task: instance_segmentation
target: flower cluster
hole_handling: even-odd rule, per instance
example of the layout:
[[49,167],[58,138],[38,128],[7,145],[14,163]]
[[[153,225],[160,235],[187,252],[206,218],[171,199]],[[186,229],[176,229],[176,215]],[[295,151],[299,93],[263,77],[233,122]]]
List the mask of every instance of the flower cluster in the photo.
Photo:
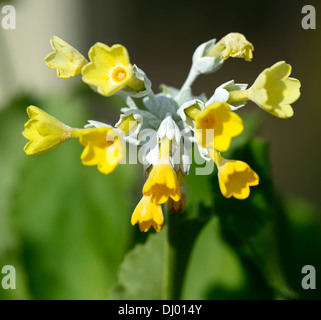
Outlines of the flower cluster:
[[[193,146],[206,161],[214,161],[218,169],[218,177],[220,189],[224,197],[229,198],[246,199],[249,195],[251,186],[259,185],[259,177],[248,164],[242,161],[225,159],[221,154],[229,149],[232,139],[243,132],[243,121],[235,111],[244,106],[249,99],[269,113],[280,118],[288,118],[294,114],[291,105],[300,97],[300,82],[296,79],[290,78],[291,66],[281,61],[266,69],[260,74],[248,90],[246,84],[237,84],[232,80],[219,86],[208,100],[204,94],[198,97],[193,96],[191,87],[198,75],[212,73],[219,69],[228,58],[234,57],[252,61],[254,46],[240,33],[230,33],[218,42],[214,39],[202,44],[195,50],[189,75],[180,90],[162,84],[161,93],[155,94],[151,87],[151,82],[143,71],[131,63],[126,48],[118,44],[111,47],[98,42],[90,48],[88,55],[89,61],[73,47],[55,35],[51,40],[53,51],[44,59],[48,67],[56,70],[58,77],[66,79],[72,76],[81,75],[83,81],[103,96],[119,95],[124,99],[127,107],[122,109],[119,121],[113,126],[92,120],[83,128],[71,128],[35,106],[28,106],[27,111],[30,119],[25,125],[24,136],[29,140],[24,149],[27,155],[39,154],[51,150],[67,139],[78,138],[84,149],[80,157],[83,164],[87,166],[96,166],[101,173],[109,174],[124,160],[127,143],[136,146],[140,153],[146,176],[142,198],[134,210],[131,220],[132,225],[138,224],[141,231],[147,231],[152,226],[156,231],[160,231],[164,222],[162,204],[167,203],[168,211],[173,213],[185,211],[186,194],[184,176],[189,173],[191,161],[191,150]],[[138,99],[143,103],[137,104]]]

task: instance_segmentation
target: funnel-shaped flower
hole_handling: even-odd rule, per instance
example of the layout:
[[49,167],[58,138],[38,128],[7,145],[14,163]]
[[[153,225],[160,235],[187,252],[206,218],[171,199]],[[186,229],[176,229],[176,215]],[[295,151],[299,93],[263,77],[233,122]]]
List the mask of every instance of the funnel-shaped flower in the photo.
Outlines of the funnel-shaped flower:
[[161,205],[156,204],[152,201],[150,196],[143,196],[141,200],[136,207],[132,215],[131,220],[131,224],[134,225],[138,222],[140,231],[145,232],[149,230],[151,226],[158,232],[160,231],[164,223],[164,219],[162,210]]
[[175,172],[170,163],[169,159],[171,144],[171,142],[168,138],[164,137],[161,142],[160,151],[160,157],[158,163],[153,167],[143,188],[143,194],[146,196],[151,196],[152,201],[157,204],[161,204],[165,203],[170,196],[175,202],[179,200],[181,196],[181,192],[178,180]]
[[24,150],[27,155],[31,155],[40,154],[50,150],[54,148],[66,140],[74,137],[73,134],[73,129],[57,120],[56,119],[40,109],[34,106],[30,106],[26,109],[30,119],[25,125],[25,129],[22,133],[26,139],[31,140],[25,145]]
[[124,143],[122,137],[113,129],[109,127],[98,127],[100,128],[86,129],[81,133],[79,139],[80,144],[85,147],[81,155],[81,160],[84,166],[92,166],[97,165],[99,171],[104,174],[109,174],[118,166],[119,162],[123,159],[125,151]]
[[179,200],[177,201],[175,201],[171,198],[169,198],[167,204],[168,210],[170,213],[174,213],[178,212],[182,213],[185,211],[186,205],[186,193],[185,182],[185,178],[184,174],[180,168],[176,173],[180,187],[181,192],[181,196]]
[[159,204],[165,203],[170,196],[174,201],[178,201],[180,199],[181,195],[180,187],[178,182],[177,177],[175,172],[170,164],[171,163],[160,163],[155,166],[152,170],[143,188],[143,194],[146,196],[151,196],[151,199],[154,203]]
[[71,76],[80,75],[82,67],[88,63],[84,56],[66,42],[55,35],[50,41],[53,49],[55,51],[51,53],[45,58],[45,62],[49,68],[57,70],[57,76],[61,78],[67,79]]
[[243,124],[242,120],[238,115],[231,111],[229,105],[223,102],[218,102],[210,105],[204,110],[199,112],[195,118],[195,124],[196,128],[195,135],[198,144],[205,148],[208,147],[215,147],[215,149],[222,152],[227,150],[230,146],[232,137],[238,136],[243,130]]
[[238,199],[244,199],[248,197],[250,193],[250,186],[258,185],[259,181],[258,175],[251,169],[247,163],[240,161],[231,160],[226,162],[221,166],[219,168],[219,173],[218,173],[220,189],[225,198],[229,198],[233,196]]
[[144,90],[144,82],[133,77],[133,68],[129,60],[127,49],[121,45],[114,45],[110,47],[102,43],[96,43],[90,50],[88,55],[91,61],[82,69],[82,80],[88,84],[97,87],[99,93],[106,96],[110,96],[127,85],[137,91]]
[[290,104],[294,103],[300,96],[300,81],[297,79],[288,77],[291,73],[291,66],[282,61],[276,63],[271,67],[264,70],[258,77],[252,86],[248,91],[248,98],[257,104],[261,108],[275,116],[281,118],[287,118],[293,116],[293,110]]
[[242,161],[234,160],[229,160],[225,159],[213,148],[208,149],[210,157],[214,160],[218,168],[218,175],[220,190],[224,197],[229,198],[233,196],[237,199],[245,199],[249,196],[250,192],[250,186],[254,186],[259,184],[259,176],[252,170],[248,164]]

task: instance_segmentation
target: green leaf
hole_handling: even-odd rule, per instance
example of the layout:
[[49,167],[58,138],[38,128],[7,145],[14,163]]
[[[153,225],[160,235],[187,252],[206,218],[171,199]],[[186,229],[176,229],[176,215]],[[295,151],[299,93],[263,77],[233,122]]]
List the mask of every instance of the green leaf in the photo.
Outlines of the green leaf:
[[[23,149],[25,140],[21,134],[26,117],[25,107],[32,103],[36,103],[37,99],[34,96],[22,95],[17,97],[7,105],[0,111],[0,143],[1,147],[0,152],[0,192],[1,196],[0,205],[0,271],[4,265],[11,265],[15,267],[16,271],[16,290],[2,290],[0,285],[0,299],[26,299],[30,297],[30,293],[27,283],[27,275],[23,264],[21,260],[20,241],[19,233],[15,230],[12,218],[12,208],[15,201],[15,191],[18,185],[21,185],[20,171],[24,164],[25,156]],[[0,280],[2,279],[0,273]]]
[[[167,231],[167,240],[165,248],[165,254],[164,263],[168,266],[165,270],[165,276],[168,278],[163,280],[167,282],[165,287],[164,296],[165,299],[175,300],[180,298],[183,284],[190,255],[196,240],[203,227],[204,227],[209,220],[210,216],[209,212],[212,211],[207,208],[203,207],[204,211],[203,218],[186,219],[177,214],[169,214],[167,221],[168,226]],[[181,217],[183,220],[179,221]]]
[[109,298],[113,300],[133,300],[137,299],[142,300],[157,300],[162,299],[163,281],[163,255],[165,238],[164,240],[166,226],[164,227],[161,232],[149,236],[145,244],[138,244],[134,249],[127,253],[119,269],[118,278],[118,282],[111,292]]
[[13,191],[16,185],[20,183],[19,171],[22,166],[25,159],[25,155],[23,151],[25,140],[21,133],[23,129],[23,123],[25,122],[26,116],[25,107],[29,105],[32,101],[36,103],[37,99],[26,95],[18,97],[2,110],[0,112],[0,143],[1,147],[0,154],[0,192],[1,196],[0,207],[0,256],[6,251],[16,246],[17,239],[11,224],[9,211],[13,200]]
[[289,288],[287,284],[280,264],[280,260],[276,235],[276,220],[278,215],[282,213],[282,207],[278,196],[274,193],[270,179],[268,157],[268,151],[267,144],[259,139],[253,139],[242,151],[236,150],[233,155],[233,159],[240,159],[249,163],[253,170],[257,172],[260,177],[260,185],[256,187],[251,187],[251,194],[246,200],[226,199],[219,195],[217,179],[213,180],[213,189],[216,196],[215,201],[215,211],[220,219],[221,226],[224,237],[232,247],[234,247],[241,256],[251,260],[263,274],[269,286],[275,290],[275,297],[281,297],[292,298],[296,296]]
[[23,146],[27,141],[21,134],[24,124],[28,119],[25,109],[30,103],[35,104],[65,123],[74,127],[82,127],[90,118],[81,99],[61,97],[47,97],[41,103],[35,99],[22,100],[17,107],[9,107],[2,113],[0,131],[1,145],[6,146],[0,150],[1,174],[0,188],[5,196],[5,201],[1,203],[0,215],[5,223],[0,223],[1,235],[4,240],[1,244],[6,249],[0,257],[1,264],[13,264],[17,270],[17,289],[15,293],[7,294],[5,298],[68,299],[104,299],[116,280],[116,271],[130,242],[132,228],[130,224],[130,216],[133,209],[132,192],[131,187],[136,176],[134,167],[121,165],[109,176],[100,174],[96,167],[84,167],[79,159],[83,148],[76,140],[68,141],[47,153],[40,155],[28,157],[23,153]]
[[173,274],[169,276],[174,282],[169,284],[173,291],[171,295],[179,298],[181,289],[184,279],[186,269],[192,248],[199,233],[209,219],[187,219],[178,222],[177,226],[173,226],[172,233],[168,238],[168,224],[158,233],[150,235],[145,244],[137,244],[135,248],[126,255],[119,269],[118,278],[118,282],[110,294],[109,299],[131,300],[136,299],[145,300],[162,299],[166,298],[166,285],[168,274],[166,269],[168,263],[173,262],[168,260],[168,251],[170,246],[169,241],[173,241],[173,232],[175,235],[175,257],[170,257],[176,259],[172,266],[174,267]]
[[206,299],[266,299],[271,297],[264,283],[264,280],[252,268],[250,269],[239,256],[237,252],[229,244],[222,235],[220,229],[220,225],[218,217],[212,217],[211,219],[203,229],[196,240],[188,265],[181,298],[191,300]]
[[[321,214],[320,210],[312,204],[304,200],[297,197],[291,197],[283,202],[283,214],[278,217],[278,232],[280,240],[280,249],[282,264],[284,268],[284,272],[290,284],[299,295],[298,299],[321,299],[321,290],[320,292],[321,281],[318,272],[321,268],[321,232]],[[301,273],[304,265],[313,265],[316,271],[316,290],[304,290],[301,285],[301,280],[306,275]]]

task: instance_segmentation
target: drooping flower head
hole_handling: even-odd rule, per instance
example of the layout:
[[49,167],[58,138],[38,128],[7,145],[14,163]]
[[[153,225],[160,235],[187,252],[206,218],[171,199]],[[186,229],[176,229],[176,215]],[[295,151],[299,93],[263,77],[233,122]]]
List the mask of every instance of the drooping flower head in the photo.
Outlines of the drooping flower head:
[[[215,89],[213,95],[208,99],[205,94],[193,96],[191,86],[199,75],[216,72],[229,57],[242,58],[248,61],[252,61],[254,46],[240,33],[230,33],[217,42],[214,38],[197,47],[192,58],[192,64],[189,75],[180,89],[162,85],[162,92],[157,94],[153,92],[151,82],[143,71],[135,65],[131,65],[126,47],[117,44],[110,47],[101,43],[94,44],[89,51],[89,62],[75,49],[58,37],[52,37],[51,42],[54,51],[46,57],[45,62],[51,68],[56,69],[58,77],[65,78],[82,73],[82,80],[101,94],[107,96],[118,93],[123,99],[126,106],[122,108],[119,120],[114,126],[92,120],[83,128],[72,128],[60,122],[45,112],[33,106],[26,108],[30,119],[25,125],[24,135],[29,141],[24,148],[27,155],[38,154],[51,150],[67,139],[77,138],[84,149],[80,157],[84,166],[96,166],[101,173],[110,174],[126,157],[125,150],[133,148],[144,166],[145,182],[142,190],[143,196],[133,212],[131,219],[132,226],[138,224],[140,230],[146,232],[152,227],[158,232],[164,224],[162,205],[166,203],[170,215],[185,211],[186,202],[185,175],[189,173],[193,157],[191,153],[194,149],[198,150],[201,157],[207,161],[214,161],[218,169],[219,186],[223,196],[227,198],[246,199],[250,194],[250,188],[259,184],[259,177],[245,161],[225,159],[220,153],[229,150],[232,139],[242,133],[244,124],[237,111],[246,105],[247,100],[251,100],[270,113],[283,119],[293,115],[292,105],[300,96],[300,82],[296,79],[290,78],[291,66],[282,61],[263,71],[248,90],[246,84],[227,81]],[[133,158],[131,153],[128,158]]]

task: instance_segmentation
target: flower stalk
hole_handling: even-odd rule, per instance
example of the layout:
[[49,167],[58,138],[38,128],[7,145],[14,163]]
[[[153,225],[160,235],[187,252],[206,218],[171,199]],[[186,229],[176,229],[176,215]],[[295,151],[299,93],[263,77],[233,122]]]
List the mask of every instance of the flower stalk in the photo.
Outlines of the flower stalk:
[[179,299],[180,292],[181,288],[179,288],[176,274],[177,270],[178,246],[178,229],[178,219],[179,215],[174,213],[174,214],[168,213],[170,212],[165,208],[167,222],[166,235],[164,238],[164,261],[163,259],[164,267],[164,281],[163,296],[163,300],[175,300]]

